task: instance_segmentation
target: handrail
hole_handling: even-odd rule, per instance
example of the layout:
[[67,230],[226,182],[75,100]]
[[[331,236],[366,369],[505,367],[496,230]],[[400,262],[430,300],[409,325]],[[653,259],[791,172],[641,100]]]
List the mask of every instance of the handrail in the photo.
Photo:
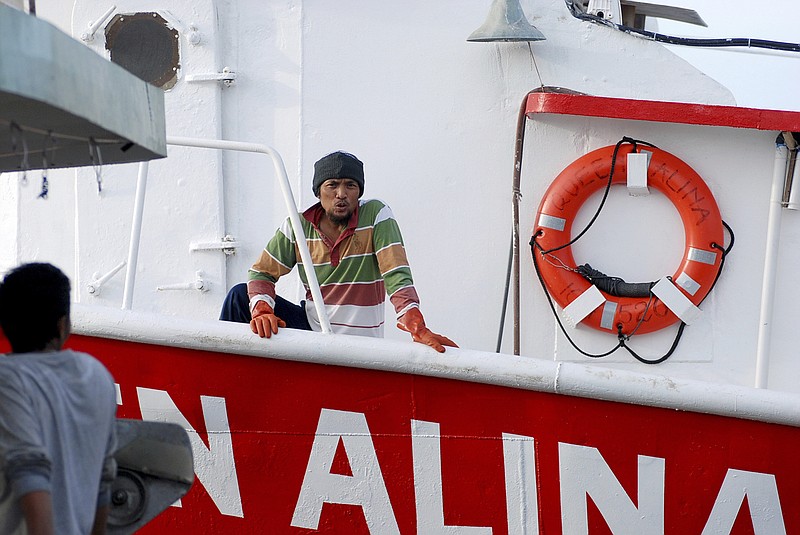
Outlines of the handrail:
[[[331,333],[331,326],[306,240],[283,160],[277,151],[267,145],[244,142],[167,136],[167,145],[257,153],[269,155],[272,160],[275,171],[278,176],[284,200],[299,249],[310,290],[323,333]],[[146,163],[140,167],[133,226],[123,302],[123,309],[130,309],[132,300],[132,290],[135,279],[135,270],[142,219],[144,192],[147,175]]]
[[133,291],[138,261],[138,254],[143,220],[144,202],[149,165],[149,161],[144,161],[139,163],[135,195],[133,217],[131,227],[131,237],[129,241],[129,248],[123,295],[122,310],[130,310],[132,305]]
[[75,304],[72,310],[74,334],[92,337],[243,356],[433,377],[528,391],[550,393],[643,406],[708,414],[800,427],[800,394],[692,379],[685,379],[603,366],[595,363],[559,362],[544,358],[514,356],[467,349],[448,348],[446,353],[440,354],[422,344],[404,341],[338,334],[322,337],[307,331],[289,329],[266,344],[240,325],[228,322],[202,320],[178,316],[165,323],[159,314],[115,310],[95,305]]

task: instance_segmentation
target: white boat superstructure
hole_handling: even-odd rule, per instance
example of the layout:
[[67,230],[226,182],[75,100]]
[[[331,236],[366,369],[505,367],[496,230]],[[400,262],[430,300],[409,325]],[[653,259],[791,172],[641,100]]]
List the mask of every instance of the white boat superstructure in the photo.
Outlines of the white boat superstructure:
[[[795,333],[800,226],[794,200],[799,113],[738,108],[731,92],[657,41],[615,27],[643,22],[635,16],[660,7],[638,2],[522,0],[518,9],[545,39],[532,42],[466,42],[490,6],[464,2],[337,3],[308,0],[116,0],[38,1],[36,15],[163,90],[168,157],[147,162],[48,170],[48,199],[38,198],[42,172],[4,173],[0,182],[0,272],[24,261],[50,261],[73,280],[75,347],[98,356],[116,376],[118,416],[181,424],[190,437],[197,482],[183,499],[153,523],[155,532],[250,532],[269,526],[279,532],[303,529],[335,533],[587,533],[596,526],[639,533],[733,533],[749,519],[755,533],[790,533],[800,529],[800,513],[790,506],[800,494],[794,459],[798,432]],[[664,362],[647,366],[623,350],[592,360],[620,342],[614,329],[559,326],[575,309],[551,309],[526,244],[541,223],[535,215],[550,185],[568,166],[625,138],[646,142],[679,158],[711,190],[726,225],[724,271],[685,329],[675,325],[625,341],[647,361],[666,355],[680,331],[680,341]],[[394,327],[389,308],[385,340],[285,330],[269,341],[255,337],[246,326],[216,321],[227,289],[240,281],[286,216],[317,202],[310,189],[314,160],[339,148],[354,153],[365,163],[366,196],[388,201],[399,223],[428,325],[461,345],[439,356]],[[592,228],[571,247],[576,260],[630,282],[667,281],[683,257],[686,222],[658,191],[632,198],[621,185],[612,187]],[[603,195],[598,190],[574,216],[574,229],[587,227]],[[278,282],[278,293],[298,301],[306,292],[294,274]],[[133,525],[137,512],[122,498],[118,526]],[[88,88],[98,81],[89,69],[75,74]],[[668,9],[661,13],[698,22],[687,10]],[[517,2],[496,0],[493,11]]]
[[[105,35],[122,35],[126,16],[145,13],[178,36],[177,57],[152,52],[149,59],[173,63],[175,78],[165,94],[168,136],[245,141],[273,146],[283,157],[300,209],[311,204],[310,164],[322,154],[342,147],[366,161],[367,195],[389,201],[402,227],[428,322],[469,348],[491,350],[496,343],[502,306],[511,226],[511,186],[514,126],[522,98],[536,85],[556,86],[600,96],[733,105],[731,93],[660,45],[574,18],[562,1],[522,3],[530,20],[547,38],[535,43],[468,43],[464,38],[485,16],[486,6],[416,5],[349,10],[306,2],[190,2],[167,5],[129,1],[109,4],[78,0],[71,5],[39,2],[37,12],[104,56],[112,55]],[[663,374],[753,385],[761,275],[776,132],[765,132],[754,139],[734,129],[697,130],[689,127],[552,117],[529,122],[521,183],[521,230],[526,235],[543,190],[560,170],[583,153],[630,135],[656,144],[688,161],[712,187],[723,214],[740,240],[717,290],[705,305],[704,324],[688,329],[675,355],[657,370]],[[242,280],[267,238],[287,215],[271,164],[253,155],[170,146],[168,159],[150,163],[135,289],[128,298],[134,310],[214,320],[227,288]],[[0,258],[5,267],[30,258],[47,258],[67,268],[75,281],[75,299],[83,304],[122,305],[125,269],[111,273],[128,259],[138,168],[134,165],[104,167],[104,192],[97,194],[92,168],[53,172],[50,200],[35,200],[36,179],[26,188],[13,181],[4,183],[3,210],[7,236]],[[621,199],[603,214],[604,236],[615,234],[614,241],[591,239],[594,249],[575,252],[627,280],[653,280],[672,270],[681,246],[680,228],[667,204],[654,197],[645,201]],[[521,354],[557,360],[583,360],[562,339],[541,295],[530,260],[522,254]],[[793,368],[789,289],[777,299],[771,366]],[[641,337],[639,348],[647,355],[660,354],[671,335]],[[604,349],[607,337],[579,331],[578,338],[592,353]],[[604,359],[604,364],[642,370],[641,365],[623,356]],[[298,280],[281,281],[280,290],[290,297],[302,297]],[[771,386],[792,390],[785,373],[778,371]],[[791,248],[781,247],[781,265],[792,265]],[[507,326],[502,350],[511,352],[511,329]],[[58,213],[60,233],[52,233],[50,221]],[[792,242],[792,225],[784,225],[785,243]],[[405,339],[404,333],[388,328],[388,338]],[[473,327],[476,310],[483,319],[480,328]],[[659,228],[659,242],[652,240],[652,226]]]

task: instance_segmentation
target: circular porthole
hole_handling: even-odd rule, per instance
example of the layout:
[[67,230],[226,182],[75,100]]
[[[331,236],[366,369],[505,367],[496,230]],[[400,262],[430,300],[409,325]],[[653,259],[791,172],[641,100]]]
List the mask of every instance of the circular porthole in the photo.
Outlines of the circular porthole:
[[117,14],[105,28],[106,48],[110,53],[111,61],[118,64],[140,78],[167,91],[175,85],[180,64],[179,51],[179,32],[170,26],[168,22],[156,12],[130,14]]

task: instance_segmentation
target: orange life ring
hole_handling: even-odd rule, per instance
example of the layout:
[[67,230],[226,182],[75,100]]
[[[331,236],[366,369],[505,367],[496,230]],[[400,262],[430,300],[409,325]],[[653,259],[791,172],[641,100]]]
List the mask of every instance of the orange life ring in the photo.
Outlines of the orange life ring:
[[[532,244],[536,244],[534,260],[549,294],[560,307],[565,308],[591,286],[590,282],[574,270],[576,265],[570,246],[553,251],[544,258],[542,253],[570,242],[573,221],[580,208],[593,193],[607,186],[615,145],[593,151],[576,160],[561,172],[546,191],[537,213]],[[685,230],[685,253],[671,280],[697,306],[709,292],[717,276],[722,259],[723,225],[717,204],[708,186],[692,168],[674,155],[654,147],[646,147],[652,154],[648,169],[648,185],[665,195],[678,210]],[[616,297],[601,291],[606,301],[583,319],[582,324],[606,332],[620,333],[629,336],[633,333],[642,334],[659,330],[675,323],[679,319],[657,298]],[[633,145],[621,145],[617,153],[612,184],[627,183],[627,154],[634,150]]]

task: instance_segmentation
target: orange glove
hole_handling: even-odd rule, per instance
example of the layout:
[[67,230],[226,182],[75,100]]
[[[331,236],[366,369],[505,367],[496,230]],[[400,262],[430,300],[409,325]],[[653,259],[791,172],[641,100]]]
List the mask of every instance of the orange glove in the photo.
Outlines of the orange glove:
[[426,327],[423,317],[417,306],[408,310],[404,315],[400,317],[396,327],[410,333],[414,341],[428,345],[442,354],[445,350],[444,346],[458,347],[453,341],[446,337],[435,333]]
[[252,312],[252,318],[250,325],[253,332],[263,338],[270,338],[272,334],[278,334],[278,327],[286,327],[285,321],[276,316],[272,308],[264,301],[258,301],[255,306]]

